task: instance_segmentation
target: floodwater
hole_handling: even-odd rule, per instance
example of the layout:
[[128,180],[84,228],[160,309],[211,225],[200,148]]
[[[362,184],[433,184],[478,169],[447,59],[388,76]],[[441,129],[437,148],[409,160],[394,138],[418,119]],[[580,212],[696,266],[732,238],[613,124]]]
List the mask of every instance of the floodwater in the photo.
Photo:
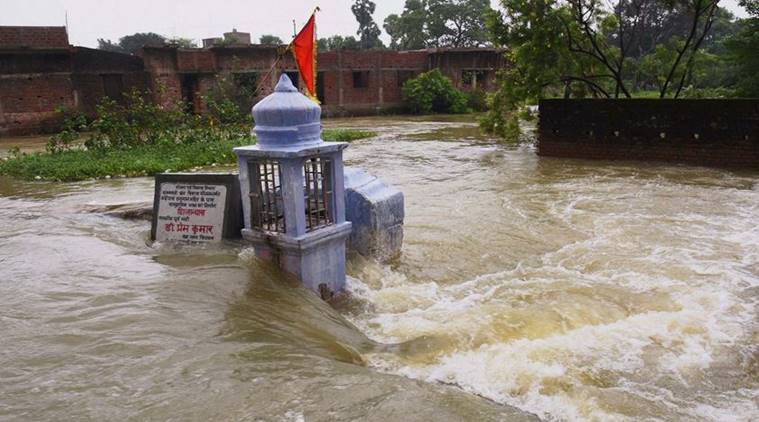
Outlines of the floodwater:
[[0,420],[246,420],[297,421],[366,420],[529,420],[532,413],[545,420],[646,420],[749,421],[759,416],[759,174],[663,164],[597,162],[536,157],[533,145],[504,146],[478,134],[473,121],[379,118],[326,121],[329,126],[370,127],[381,135],[354,143],[346,152],[347,164],[363,167],[403,190],[407,198],[403,257],[388,266],[351,258],[347,296],[329,306],[268,266],[254,260],[250,249],[235,243],[201,249],[149,244],[147,222],[118,219],[92,210],[152,198],[152,179],[118,179],[65,184],[0,181]]

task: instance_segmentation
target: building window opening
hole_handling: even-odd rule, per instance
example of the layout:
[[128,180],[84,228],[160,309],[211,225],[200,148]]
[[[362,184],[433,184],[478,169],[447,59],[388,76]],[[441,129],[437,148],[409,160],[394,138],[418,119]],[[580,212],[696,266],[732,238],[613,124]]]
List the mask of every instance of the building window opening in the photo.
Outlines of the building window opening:
[[462,84],[465,86],[471,87],[472,89],[483,88],[485,79],[485,71],[481,70],[462,70]]
[[186,112],[190,113],[194,113],[198,111],[198,106],[196,103],[198,99],[197,93],[198,89],[198,82],[197,75],[193,74],[183,74],[181,78],[181,87],[182,101]]
[[353,83],[353,88],[367,88],[369,85],[369,71],[352,71]]
[[104,95],[108,97],[119,104],[124,104],[123,90],[124,91],[123,83],[123,79],[121,74],[103,74],[101,76],[103,84],[103,89]]
[[282,179],[281,168],[278,161],[264,159],[260,161],[252,161],[248,163],[251,176],[250,204],[251,208],[251,227],[263,231],[285,233],[286,225],[281,183]]
[[332,225],[334,221],[331,210],[333,193],[332,188],[332,164],[331,160],[321,157],[315,157],[305,160],[304,167],[305,189],[304,188],[306,220],[306,232],[310,232],[326,226]]
[[241,114],[247,114],[255,101],[256,89],[258,78],[258,74],[255,72],[246,72],[244,73],[234,73],[233,75],[234,91],[232,97]]

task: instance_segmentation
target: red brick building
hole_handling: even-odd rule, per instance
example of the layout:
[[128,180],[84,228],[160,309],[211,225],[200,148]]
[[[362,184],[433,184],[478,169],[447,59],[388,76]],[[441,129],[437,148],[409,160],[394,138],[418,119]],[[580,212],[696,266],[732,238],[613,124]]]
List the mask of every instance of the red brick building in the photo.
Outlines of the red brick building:
[[[318,53],[317,92],[325,115],[345,115],[374,113],[383,110],[392,110],[401,106],[401,87],[405,81],[427,70],[438,68],[451,79],[456,87],[465,91],[477,89],[488,91],[495,89],[495,73],[503,64],[503,50],[482,48],[478,49],[441,49],[406,51],[362,51],[340,50]],[[290,54],[286,54],[267,81],[262,81],[278,58],[278,46],[249,45],[228,47],[212,47],[205,49],[181,49],[170,47],[145,47],[140,54],[150,75],[158,102],[169,103],[182,99],[191,104],[194,111],[201,113],[206,109],[202,96],[217,83],[220,76],[225,76],[240,83],[263,85],[256,98],[251,98],[251,105],[259,98],[269,94],[280,72],[287,72],[297,85],[303,81],[296,81],[297,70]]]
[[106,95],[119,100],[125,92],[133,88],[144,89],[148,88],[149,78],[139,57],[80,47],[71,47],[64,27],[0,27],[0,136],[54,131],[61,124],[61,114],[55,111],[59,107],[91,113],[99,100]]
[[[55,111],[60,106],[90,114],[102,96],[108,96],[120,102],[125,92],[133,89],[150,90],[156,103],[169,105],[184,101],[192,112],[203,113],[206,109],[205,96],[224,81],[240,94],[239,102],[251,105],[270,92],[280,72],[287,72],[296,84],[301,84],[291,55],[286,53],[267,80],[263,80],[276,62],[281,48],[273,46],[235,44],[198,49],[185,49],[174,47],[145,47],[135,56],[69,45],[65,27],[0,27],[0,136],[54,131],[60,124],[61,115]],[[476,89],[491,90],[495,88],[495,71],[503,66],[502,49],[439,49],[408,51],[329,51],[318,54],[317,94],[322,104],[324,115],[368,114],[397,109],[401,106],[401,87],[405,81],[427,70],[438,68],[451,79],[457,88],[467,91]],[[254,95],[255,88],[260,85],[262,89]]]

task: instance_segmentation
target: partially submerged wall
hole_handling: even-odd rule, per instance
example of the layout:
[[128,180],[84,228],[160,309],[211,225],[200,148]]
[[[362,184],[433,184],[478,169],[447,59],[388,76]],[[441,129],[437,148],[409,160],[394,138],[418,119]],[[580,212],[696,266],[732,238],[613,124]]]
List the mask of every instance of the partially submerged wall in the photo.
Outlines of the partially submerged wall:
[[566,100],[562,99],[541,100],[539,107],[538,140],[538,154],[544,156],[593,159],[658,161],[679,162],[700,165],[745,167],[759,169],[759,99],[605,99],[601,100],[587,99]]

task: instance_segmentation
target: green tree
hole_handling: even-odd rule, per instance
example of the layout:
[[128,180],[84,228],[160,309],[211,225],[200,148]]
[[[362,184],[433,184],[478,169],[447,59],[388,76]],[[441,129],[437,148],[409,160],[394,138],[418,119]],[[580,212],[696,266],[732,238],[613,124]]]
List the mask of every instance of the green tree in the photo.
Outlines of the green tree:
[[738,22],[739,30],[725,42],[728,52],[728,60],[736,66],[738,78],[737,87],[739,95],[749,97],[759,97],[759,0],[742,0],[740,3],[751,16]]
[[110,40],[103,39],[98,37],[98,49],[106,51],[129,54],[117,43],[115,43]]
[[755,18],[759,18],[759,0],[740,0],[739,5],[743,7],[749,14]]
[[284,44],[282,40],[278,36],[266,34],[267,35],[262,35],[259,39],[259,44],[266,45],[280,45]]
[[484,19],[491,9],[488,0],[407,0],[403,11],[400,15],[392,14],[387,17],[384,22],[384,28],[391,37],[391,48],[398,49],[420,49],[428,47],[474,47],[488,44],[488,33],[484,23]]
[[382,41],[378,38],[381,32],[377,25],[374,21],[372,15],[376,8],[375,3],[370,0],[356,0],[351,9],[359,25],[357,32],[361,49],[365,49],[384,48]]
[[155,33],[150,32],[146,33],[137,33],[119,38],[118,45],[109,40],[98,39],[99,48],[108,51],[113,51],[130,54],[133,54],[144,46],[160,47],[166,45],[167,41],[165,37]]
[[[485,21],[494,43],[499,46],[510,46],[505,55],[507,65],[497,73],[498,90],[488,96],[488,111],[482,119],[481,124],[485,130],[510,140],[517,140],[519,135],[517,110],[525,103],[534,101],[544,96],[559,95],[565,90],[565,96],[574,92],[578,97],[586,94],[586,86],[597,83],[583,75],[592,75],[593,64],[588,62],[584,68],[576,69],[583,60],[574,61],[562,34],[564,30],[561,14],[568,18],[569,10],[557,8],[553,0],[503,0],[503,11],[492,11],[487,14]],[[588,83],[579,84],[576,78],[586,79]]]
[[409,50],[422,49],[427,47],[427,37],[425,28],[427,20],[427,9],[426,0],[406,0],[404,9],[401,15],[392,14],[387,17],[384,22],[384,28],[391,38],[391,48],[401,50]]
[[167,40],[166,44],[169,45],[181,48],[197,48],[198,46],[193,39],[179,37],[175,37]]
[[317,46],[320,51],[341,50],[356,50],[360,49],[360,45],[358,40],[352,36],[343,37],[339,35],[335,35],[327,38],[319,38],[317,41]]
[[428,7],[427,38],[432,45],[439,47],[475,47],[484,45],[488,43],[488,35],[483,18],[491,10],[489,0],[428,0]]
[[466,95],[455,88],[450,80],[446,77],[437,69],[433,69],[405,82],[402,88],[402,95],[404,104],[408,111],[415,114],[444,113],[465,113],[471,111],[468,107],[468,99]]
[[[494,44],[508,48],[506,68],[498,73],[500,88],[489,99],[489,110],[482,122],[483,128],[512,139],[518,135],[517,112],[521,106],[547,96],[563,95],[567,97],[632,97],[631,86],[640,72],[648,72],[647,77],[656,82],[660,97],[669,96],[678,97],[697,75],[693,70],[697,63],[709,61],[698,57],[714,22],[718,0],[616,0],[608,5],[600,0],[501,0],[503,11],[490,12],[486,21]],[[667,38],[654,38],[652,51],[649,46],[653,34],[648,30],[652,25],[641,24],[647,18],[664,16],[668,22],[688,21],[688,25],[679,33],[658,23],[654,27],[661,27]],[[653,11],[663,10],[658,2],[663,2],[664,10],[685,15],[677,18]]]

